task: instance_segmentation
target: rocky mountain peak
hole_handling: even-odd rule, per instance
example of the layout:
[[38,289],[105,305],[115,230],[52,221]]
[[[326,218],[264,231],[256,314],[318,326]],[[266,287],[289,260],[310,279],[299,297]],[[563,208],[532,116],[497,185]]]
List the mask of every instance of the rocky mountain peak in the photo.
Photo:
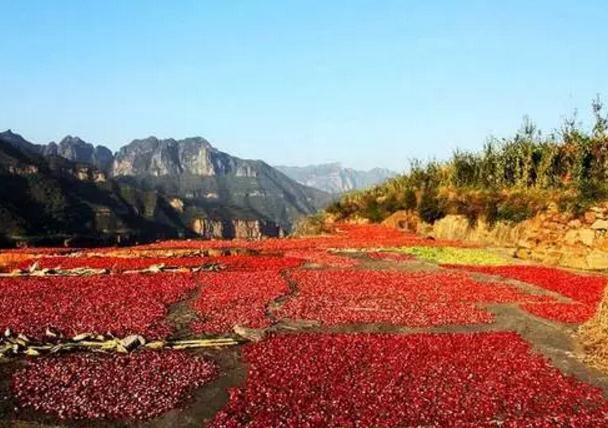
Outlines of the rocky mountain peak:
[[104,171],[109,171],[113,161],[113,154],[109,149],[102,145],[95,146],[87,142],[76,136],[67,135],[58,143],[52,142],[41,148],[41,153],[47,156],[52,155],[60,156],[74,162],[91,164]]
[[153,137],[135,140],[120,149],[116,155],[112,168],[113,176],[173,176],[184,175],[209,176],[222,175],[255,176],[255,172],[248,161],[244,161],[217,150],[205,139],[201,137],[191,137],[180,140],[170,139],[160,139]]
[[27,150],[35,152],[37,151],[37,145],[31,143],[23,138],[21,135],[14,132],[10,129],[0,133],[0,140],[12,145],[13,146],[23,150]]

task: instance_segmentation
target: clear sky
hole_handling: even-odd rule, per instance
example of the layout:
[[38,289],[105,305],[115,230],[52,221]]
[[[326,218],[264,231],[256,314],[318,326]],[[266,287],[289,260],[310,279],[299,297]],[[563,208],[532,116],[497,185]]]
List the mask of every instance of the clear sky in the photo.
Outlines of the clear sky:
[[410,158],[446,157],[455,147],[479,149],[489,135],[507,136],[517,129],[526,113],[544,129],[556,128],[577,107],[585,120],[591,100],[598,93],[608,101],[608,6],[605,0],[503,0],[384,1],[380,0],[219,0],[215,1],[55,0],[0,0],[0,129],[12,128],[34,142],[43,143],[71,134],[115,150],[132,139],[152,135],[167,137],[204,136],[220,149],[241,157],[260,158],[274,164],[300,165],[333,161],[360,168],[379,166],[402,170]]

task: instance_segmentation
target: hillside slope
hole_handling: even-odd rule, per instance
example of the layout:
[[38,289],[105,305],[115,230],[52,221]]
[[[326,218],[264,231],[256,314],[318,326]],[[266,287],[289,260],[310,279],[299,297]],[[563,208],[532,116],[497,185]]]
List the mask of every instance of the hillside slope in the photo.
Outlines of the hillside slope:
[[200,137],[179,140],[150,137],[145,139],[135,140],[119,150],[115,157],[111,172],[113,177],[122,182],[130,183],[148,190],[155,190],[178,197],[195,205],[219,210],[223,207],[234,207],[247,210],[275,223],[285,230],[289,230],[294,221],[302,216],[314,213],[330,201],[330,194],[299,184],[262,161],[241,159],[220,151],[212,146],[208,141]]
[[172,210],[164,198],[154,192],[143,192],[107,179],[104,173],[87,164],[77,164],[58,156],[43,156],[20,149],[0,138],[0,201],[0,240],[6,245],[21,241],[36,244],[57,244],[67,240],[82,244],[114,242],[118,239],[127,240],[148,240],[153,238],[185,235],[189,232],[173,215]]
[[298,218],[315,212],[330,201],[330,195],[297,183],[261,161],[244,160],[221,152],[199,137],[182,140],[160,140],[153,137],[135,141],[119,150],[115,156],[105,147],[92,145],[76,137],[67,136],[58,144],[36,145],[9,130],[0,134],[0,168],[3,180],[0,233],[5,241],[37,241],[42,237],[91,239],[105,242],[120,239],[150,240],[163,237],[200,236],[207,238],[258,238],[262,236],[276,236],[289,231]]

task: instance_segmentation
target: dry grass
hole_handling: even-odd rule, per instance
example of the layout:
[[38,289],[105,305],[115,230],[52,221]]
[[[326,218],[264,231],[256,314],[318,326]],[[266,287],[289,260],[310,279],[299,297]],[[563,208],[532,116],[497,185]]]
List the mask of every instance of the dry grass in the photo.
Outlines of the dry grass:
[[585,360],[590,364],[608,373],[608,288],[604,291],[604,296],[598,308],[596,315],[590,320],[580,327],[578,333],[585,351]]

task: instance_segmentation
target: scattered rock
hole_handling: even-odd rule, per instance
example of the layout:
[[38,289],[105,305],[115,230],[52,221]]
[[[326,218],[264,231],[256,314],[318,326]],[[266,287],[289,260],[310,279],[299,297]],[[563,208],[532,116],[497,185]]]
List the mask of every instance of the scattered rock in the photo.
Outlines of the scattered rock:
[[596,214],[592,212],[588,211],[584,213],[583,219],[586,224],[592,224],[596,219]]
[[128,352],[129,352],[141,346],[145,345],[146,341],[145,340],[142,336],[138,335],[130,335],[120,340],[120,346],[121,346]]
[[82,333],[77,335],[72,338],[72,341],[77,342],[83,341],[88,339],[92,339],[96,336],[93,333],[87,332],[86,333]]
[[591,225],[591,229],[596,230],[608,230],[608,221],[606,220],[597,220]]
[[250,341],[254,342],[258,342],[263,339],[265,335],[265,331],[261,329],[253,329],[237,325],[236,324],[233,328],[234,333]]
[[578,230],[569,230],[565,233],[564,237],[564,241],[569,245],[575,245],[579,238],[579,235]]
[[601,251],[597,250],[593,250],[587,255],[586,260],[588,268],[592,270],[601,270],[608,269],[608,252]]
[[594,230],[586,228],[587,229],[581,229],[578,233],[578,237],[580,241],[581,242],[585,245],[589,247],[591,247],[592,246],[595,239],[595,234]]

